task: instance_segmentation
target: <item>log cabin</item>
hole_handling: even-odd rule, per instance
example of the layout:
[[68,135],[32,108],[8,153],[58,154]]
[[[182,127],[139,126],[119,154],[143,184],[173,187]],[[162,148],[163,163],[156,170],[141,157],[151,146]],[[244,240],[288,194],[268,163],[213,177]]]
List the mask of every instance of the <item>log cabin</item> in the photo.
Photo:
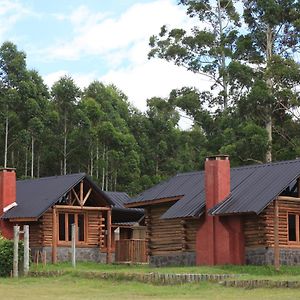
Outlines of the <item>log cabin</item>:
[[145,213],[147,248],[150,264],[157,266],[172,265],[210,265],[233,264],[274,264],[277,268],[279,264],[294,265],[300,265],[300,160],[295,160],[272,163],[230,168],[229,156],[219,155],[206,158],[204,171],[185,173],[179,174],[145,191],[128,202],[126,206],[132,208],[144,208]]
[[143,215],[143,210],[125,208],[123,203],[130,198],[126,193],[102,191],[85,173],[74,174],[16,181],[15,169],[0,169],[0,213],[1,217],[0,224],[0,231],[3,236],[11,239],[13,235],[13,225],[29,225],[30,237],[30,247],[33,258],[39,253],[43,253],[48,261],[52,258],[52,262],[69,260],[71,253],[71,225],[76,224],[77,231],[76,236],[76,252],[77,260],[104,262],[112,262],[114,258],[114,248],[115,244],[114,235],[115,230],[119,229],[121,235],[130,235],[133,229],[131,224],[135,224]]

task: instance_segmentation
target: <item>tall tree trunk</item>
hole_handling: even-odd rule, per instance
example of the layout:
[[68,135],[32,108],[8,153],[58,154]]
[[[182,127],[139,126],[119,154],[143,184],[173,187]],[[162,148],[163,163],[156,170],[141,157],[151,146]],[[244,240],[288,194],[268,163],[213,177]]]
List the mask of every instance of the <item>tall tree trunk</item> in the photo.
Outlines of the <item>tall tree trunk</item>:
[[105,184],[105,163],[104,165],[105,159],[105,145],[103,149],[102,159],[103,163],[102,172],[102,190],[104,190]]
[[28,175],[28,151],[26,146],[25,153],[25,168],[24,173],[25,179]]
[[[221,52],[221,56],[220,67],[219,72],[222,79],[223,95],[223,104],[224,110],[226,110],[228,106],[228,79],[226,67],[226,59],[224,50],[223,48]],[[219,33],[220,47],[223,47],[222,43],[223,37],[223,27],[222,16],[221,5],[220,0],[217,1],[218,9],[218,17],[219,29]]]
[[114,191],[118,190],[117,189],[117,170],[115,171],[114,184]]
[[[272,125],[273,127],[272,118],[272,114],[273,112],[272,105],[271,103],[267,109],[267,112],[265,126],[268,136],[268,148],[266,154],[266,162],[271,162],[272,160]],[[272,27],[268,26],[266,34],[266,54],[267,74],[268,74],[268,69],[270,65],[272,59],[273,51],[273,32]],[[266,82],[270,93],[272,94],[273,85],[270,77],[267,77]]]
[[98,139],[97,139],[96,154],[96,177],[98,181],[99,178],[99,150]]
[[63,175],[66,175],[67,173],[66,168],[67,170],[67,119],[65,115],[64,120],[64,138],[63,155]]
[[40,154],[38,154],[37,161],[37,178],[41,177],[40,176]]
[[108,151],[106,151],[106,183],[105,190],[108,191],[109,185],[109,170],[108,155]]
[[90,175],[93,176],[93,167],[94,169],[93,162],[93,151],[91,148],[90,155]]
[[9,123],[8,116],[7,114],[5,121],[5,139],[4,156],[4,168],[7,168],[7,161],[8,145],[8,135]]
[[32,135],[31,140],[31,178],[34,178],[34,138]]

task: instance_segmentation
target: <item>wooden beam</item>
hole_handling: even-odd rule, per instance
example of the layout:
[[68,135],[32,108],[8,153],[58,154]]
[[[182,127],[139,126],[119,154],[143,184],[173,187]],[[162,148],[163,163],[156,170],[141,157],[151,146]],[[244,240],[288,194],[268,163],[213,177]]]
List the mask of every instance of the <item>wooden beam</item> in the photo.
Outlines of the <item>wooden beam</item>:
[[300,198],[300,178],[298,178],[297,181],[297,188],[298,198]]
[[283,200],[294,201],[298,201],[299,203],[300,199],[300,198],[288,196],[278,196],[278,199],[276,200],[280,200],[278,201]]
[[84,205],[90,195],[92,191],[92,188],[90,188],[88,192],[85,196],[83,200],[83,205]]
[[80,205],[83,206],[83,181],[81,181],[80,184]]
[[107,213],[107,244],[107,264],[110,264],[112,262],[111,249],[111,240],[112,242],[111,235],[111,210],[108,210]]
[[83,206],[85,207],[77,206],[60,205],[56,205],[54,206],[57,210],[72,211],[108,211],[112,209],[109,207],[91,207]]
[[31,222],[38,221],[38,218],[10,218],[9,221],[12,222],[16,223],[21,222]]
[[79,205],[80,205],[80,200],[77,194],[73,188],[72,191],[75,196],[74,202],[73,200],[72,205],[75,203],[75,199],[77,200]]
[[52,212],[52,247],[52,263],[55,264],[57,263],[57,214],[55,206],[54,205]]
[[279,219],[279,215],[278,202],[276,198],[274,205],[274,262],[275,270],[278,271],[279,271],[280,265],[280,258],[279,239]]

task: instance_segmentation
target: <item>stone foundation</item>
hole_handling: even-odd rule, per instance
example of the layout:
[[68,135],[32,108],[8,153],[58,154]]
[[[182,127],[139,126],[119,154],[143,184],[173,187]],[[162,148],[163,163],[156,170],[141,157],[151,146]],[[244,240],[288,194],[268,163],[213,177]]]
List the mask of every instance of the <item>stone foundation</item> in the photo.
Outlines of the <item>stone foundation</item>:
[[150,258],[149,262],[150,266],[160,267],[167,266],[192,266],[196,265],[196,253],[194,252],[187,252],[183,253],[180,253],[171,255],[159,256],[150,256]]
[[[247,264],[258,265],[273,265],[274,263],[274,249],[272,248],[265,248],[261,247],[263,248],[256,248],[246,249],[245,259],[245,263]],[[300,249],[280,249],[280,264],[283,265],[300,265]]]
[[[106,263],[106,253],[99,252],[99,248],[83,248],[80,247],[76,248],[76,260],[79,261],[91,261],[101,263]],[[69,247],[57,247],[57,261],[60,262],[71,261],[71,248]],[[52,258],[52,247],[45,247],[41,248],[38,249],[33,247],[32,251],[32,257],[34,257],[34,255],[37,250],[42,251],[46,251],[46,256],[47,262],[51,262]],[[114,253],[112,253],[112,262],[114,262]]]

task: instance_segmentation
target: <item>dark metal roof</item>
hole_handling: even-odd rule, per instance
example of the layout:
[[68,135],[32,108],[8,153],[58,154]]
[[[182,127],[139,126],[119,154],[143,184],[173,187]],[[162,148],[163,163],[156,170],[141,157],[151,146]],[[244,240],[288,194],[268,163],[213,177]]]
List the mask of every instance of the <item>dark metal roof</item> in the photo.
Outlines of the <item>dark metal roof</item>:
[[129,227],[129,223],[133,223],[134,224],[139,221],[140,218],[144,215],[144,211],[143,209],[135,208],[125,208],[124,203],[129,202],[130,198],[127,193],[123,192],[113,192],[103,191],[104,194],[113,202],[112,215],[112,220],[113,224],[122,223],[126,223]]
[[60,200],[62,196],[63,196],[76,185],[84,178],[86,177],[86,173],[79,173],[77,174],[66,175],[60,176],[46,177],[38,179],[18,180],[16,186],[16,198],[17,206],[6,212],[2,217],[6,219],[9,218],[24,218],[39,217],[50,207]]
[[[209,212],[213,214],[248,213],[253,212],[258,214],[273,200],[294,180],[300,175],[300,160],[294,160],[275,163],[256,165],[234,168],[231,169],[231,195]],[[147,201],[150,205],[152,200],[173,197],[182,195],[183,197],[179,200],[161,217],[165,219],[171,218],[194,217],[198,217],[203,213],[205,205],[204,176],[204,171],[195,172],[179,174],[142,193],[142,194],[130,200],[130,203],[141,203],[141,205]]]
[[137,222],[143,215],[143,209],[130,209],[124,207],[124,203],[130,199],[126,193],[120,192],[104,192],[84,173],[76,174],[48,177],[37,179],[19,180],[16,185],[17,187],[17,206],[11,209],[1,217],[5,219],[14,218],[38,218],[52,206],[61,200],[64,195],[65,195],[81,181],[84,179],[92,186],[94,191],[102,196],[107,204],[112,205],[112,220],[123,222]]
[[252,174],[239,184],[236,188],[232,190],[230,196],[210,211],[211,214],[216,215],[224,214],[245,213],[253,212],[257,214],[261,213],[263,209],[271,203],[274,199],[284,191],[287,186],[297,178],[300,176],[300,160],[294,160],[292,161],[286,161],[282,162],[265,164],[256,166]]
[[108,198],[110,198],[114,205],[114,207],[122,208],[126,208],[124,206],[124,203],[128,202],[128,201],[130,198],[127,193],[123,192],[115,192],[103,191],[103,193],[107,195]]

